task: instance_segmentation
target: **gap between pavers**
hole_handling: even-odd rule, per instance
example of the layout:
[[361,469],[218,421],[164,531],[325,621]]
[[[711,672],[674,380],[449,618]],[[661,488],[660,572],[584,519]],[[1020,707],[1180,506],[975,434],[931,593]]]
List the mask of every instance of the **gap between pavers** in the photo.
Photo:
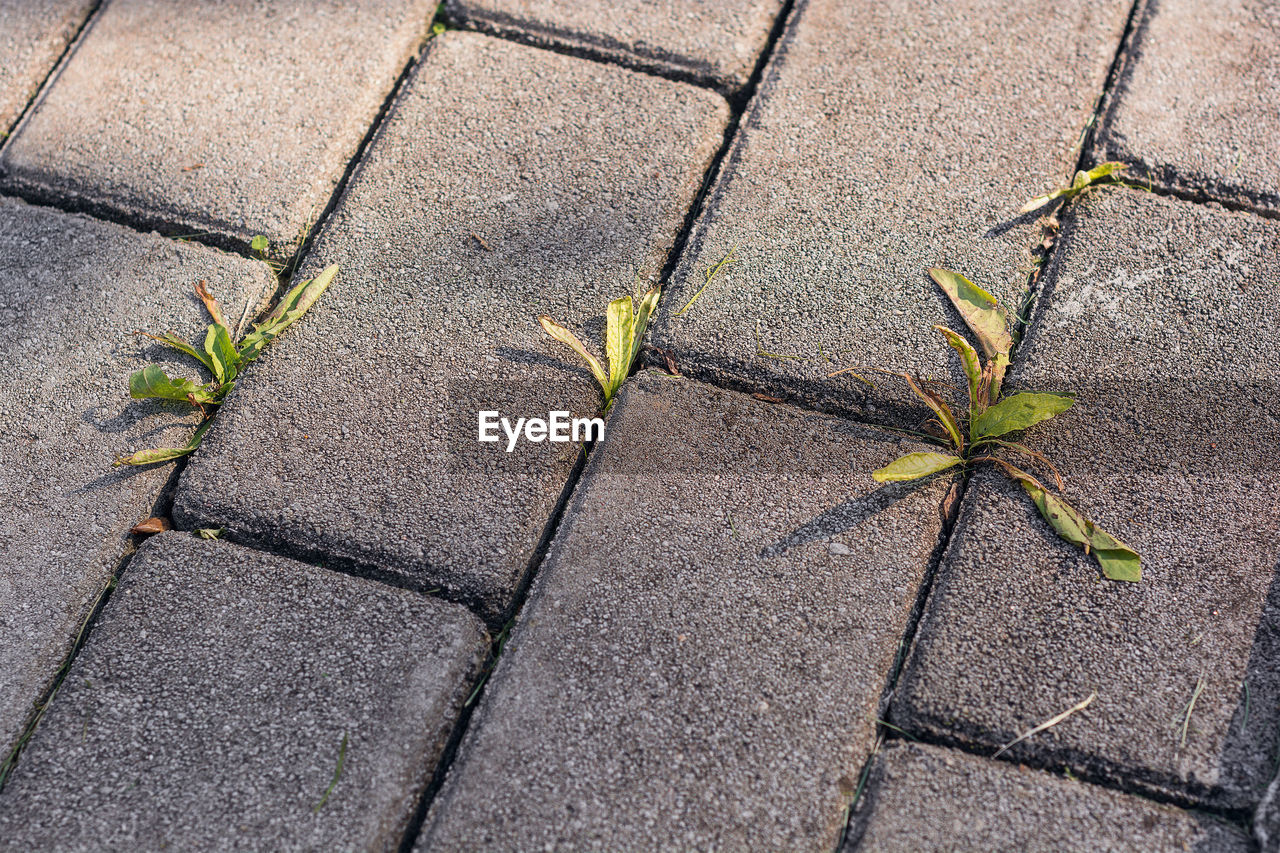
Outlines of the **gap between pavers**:
[[1230,0],[1215,5],[1211,13],[1197,0],[1151,0],[1139,22],[1124,68],[1108,98],[1104,121],[1093,151],[1093,160],[1120,160],[1134,165],[1132,177],[1173,192],[1259,210],[1273,217],[1280,217],[1280,157],[1277,153],[1280,123],[1280,8],[1264,0]]
[[730,97],[745,87],[784,8],[784,0],[748,0],[730,3],[714,0],[629,0],[620,3],[601,0],[567,3],[550,0],[446,0],[448,18],[464,26],[557,49],[581,52],[652,72],[711,86]]
[[1142,553],[1144,577],[1138,585],[1103,581],[1092,558],[1056,537],[1019,489],[994,472],[981,473],[970,486],[892,710],[896,725],[986,752],[1096,693],[1089,708],[1010,750],[1007,756],[1175,799],[1241,812],[1255,805],[1274,772],[1280,714],[1280,579],[1280,506],[1274,461],[1280,430],[1273,403],[1280,378],[1280,222],[1129,190],[1098,190],[1071,211],[1010,388],[1077,391],[1076,407],[1029,434],[1031,445],[1057,462],[1067,482],[1066,496],[1093,520]]
[[128,529],[150,514],[174,464],[113,470],[112,459],[139,449],[186,444],[199,417],[192,412],[129,398],[128,375],[155,360],[173,374],[198,377],[198,367],[132,334],[136,330],[170,330],[187,339],[202,337],[207,319],[192,286],[203,278],[233,314],[259,306],[275,287],[275,279],[263,263],[0,197],[0,445],[0,489],[10,510],[0,520],[0,754],[6,757],[69,650],[80,627],[117,568],[129,542]]
[[940,509],[949,482],[877,487],[869,472],[920,446],[893,434],[648,371],[624,387],[602,443],[596,446],[425,826],[416,850],[505,849],[833,849],[862,765],[874,739],[879,703],[943,527]]
[[547,338],[536,318],[546,312],[577,331],[598,352],[606,303],[659,275],[722,136],[730,112],[722,98],[706,90],[472,33],[448,32],[433,41],[299,273],[310,276],[330,262],[342,265],[336,281],[309,314],[249,371],[180,481],[174,514],[186,526],[225,526],[236,540],[370,573],[471,604],[492,624],[501,623],[529,566],[580,452],[574,444],[482,444],[477,441],[478,411],[495,410],[513,421],[559,409],[592,416],[600,409],[600,394],[574,354]]
[[274,255],[287,257],[319,217],[409,59],[421,43],[435,6],[427,0],[367,0],[280,5],[241,2],[177,4],[161,0],[112,0],[96,15],[82,41],[0,153],[0,185],[34,199],[179,233],[200,233],[208,240],[243,247],[259,232],[270,238]]
[[95,5],[93,0],[0,0],[0,143],[6,138],[12,126],[50,72]]
[[[1032,268],[1031,248],[1040,234],[1033,217],[1016,218],[1021,203],[1061,182],[1076,165],[1076,149],[1126,25],[1130,0],[1093,0],[1068,6],[1048,0],[1019,3],[1016,10],[973,0],[938,7],[904,2],[813,0],[799,5],[764,76],[674,275],[653,336],[655,345],[673,350],[680,370],[722,384],[751,387],[868,420],[908,425],[924,419],[907,391],[874,373],[875,391],[853,376],[827,379],[838,367],[863,366],[916,371],[964,384],[949,350],[930,326],[957,320],[925,272],[931,265],[958,269],[1016,309]],[[715,280],[685,314],[674,316],[705,282],[705,272],[736,246],[739,260]]]
[[145,542],[129,565],[0,798],[0,846],[32,850],[397,849],[454,725],[454,720],[487,651],[487,637],[478,621],[460,606],[231,545],[170,531]]
[[845,853],[918,850],[1015,850],[1024,853],[1054,853],[1070,849],[1115,853],[1134,851],[1202,851],[1206,853],[1244,853],[1252,849],[1243,831],[1215,817],[1181,810],[1042,772],[935,747],[898,741],[887,745],[873,761],[864,796],[854,814]]

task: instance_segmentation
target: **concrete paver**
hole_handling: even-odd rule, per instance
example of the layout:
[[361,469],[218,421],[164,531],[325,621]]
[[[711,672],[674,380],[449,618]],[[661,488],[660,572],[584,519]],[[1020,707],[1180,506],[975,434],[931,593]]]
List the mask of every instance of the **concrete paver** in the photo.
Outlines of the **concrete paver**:
[[[1046,0],[998,6],[975,0],[936,6],[904,2],[812,0],[800,8],[792,31],[784,34],[676,272],[653,341],[675,351],[680,370],[840,410],[860,411],[876,420],[917,420],[909,393],[890,383],[873,392],[855,377],[826,378],[836,368],[857,365],[916,370],[941,377],[953,372],[950,352],[929,326],[949,320],[951,311],[925,272],[931,265],[958,269],[1014,306],[1031,270],[1030,248],[1038,233],[1031,221],[1008,225],[1024,201],[1061,182],[1075,166],[1075,150],[1124,30],[1129,0],[1098,0],[1068,5]],[[674,315],[704,282],[704,271],[737,245],[739,257],[682,317]],[[885,411],[908,405],[911,414]]]
[[510,605],[579,453],[575,444],[519,443],[513,452],[477,441],[478,411],[492,409],[513,420],[562,410],[594,415],[601,401],[588,373],[542,331],[535,317],[545,312],[578,329],[597,353],[606,301],[659,274],[728,120],[724,99],[706,90],[476,34],[450,32],[436,39],[303,267],[304,275],[336,261],[341,276],[300,326],[281,339],[246,378],[180,482],[176,513],[187,524],[226,526],[233,539],[350,566],[467,601],[495,623]]
[[435,7],[429,0],[369,0],[291,4],[247,2],[176,4],[159,0],[114,0],[101,10],[54,85],[45,92],[0,157],[4,184],[33,198],[131,220],[172,233],[205,233],[241,245],[260,232],[270,238],[277,255],[287,254],[322,211],[408,59],[418,47]]
[[1251,850],[1243,832],[1219,820],[1007,763],[991,761],[936,747],[899,742],[889,745],[877,757],[868,778],[866,797],[855,812],[846,851],[963,850],[1002,850],[1051,853],[1069,848],[1111,852],[1177,850],[1222,853]]
[[833,849],[863,760],[871,745],[880,698],[940,531],[945,478],[918,487],[876,487],[868,472],[915,447],[888,433],[647,372],[624,389],[602,444],[597,446],[418,842],[418,849]]
[[146,401],[129,400],[128,374],[157,359],[173,373],[196,378],[198,370],[189,363],[168,361],[166,352],[144,344],[132,331],[168,329],[190,340],[208,323],[191,289],[202,278],[238,317],[246,303],[257,305],[276,285],[265,264],[0,197],[0,455],[0,488],[9,511],[0,516],[0,754],[6,755],[66,655],[81,624],[123,557],[130,527],[149,515],[174,466],[112,470],[113,457],[149,447],[182,445],[190,437],[196,417]]
[[87,17],[94,5],[93,0],[0,0],[0,141],[4,138]]
[[1239,204],[1280,214],[1280,78],[1280,7],[1267,0],[1232,0],[1214,5],[1211,13],[1197,0],[1162,0],[1150,3],[1140,24],[1131,53],[1109,101],[1105,131],[1099,137],[1097,159],[1122,160],[1136,165],[1135,176],[1193,196]]
[[548,46],[578,50],[656,72],[711,85],[728,95],[744,87],[766,46],[771,31],[784,5],[783,0],[691,0],[626,0],[622,2],[563,2],[559,0],[450,0],[446,4],[447,13],[454,21],[490,32]]
[[1280,434],[1273,403],[1280,374],[1280,222],[1133,191],[1094,192],[1069,216],[1012,384],[1016,388],[1078,391],[1076,407],[1029,434],[1032,445],[1055,461],[1066,479],[1068,500],[1142,554],[1144,577],[1138,585],[1100,581],[1093,559],[1057,538],[1018,488],[988,471],[971,483],[892,712],[897,725],[982,749],[993,748],[1096,693],[1098,698],[1085,710],[1009,751],[1011,757],[1225,808],[1250,808],[1273,776],[1280,712],[1280,624],[1280,511],[1274,457]]
[[488,644],[480,624],[464,609],[402,590],[172,531],[146,542],[131,563],[0,798],[0,838],[15,849],[396,849]]

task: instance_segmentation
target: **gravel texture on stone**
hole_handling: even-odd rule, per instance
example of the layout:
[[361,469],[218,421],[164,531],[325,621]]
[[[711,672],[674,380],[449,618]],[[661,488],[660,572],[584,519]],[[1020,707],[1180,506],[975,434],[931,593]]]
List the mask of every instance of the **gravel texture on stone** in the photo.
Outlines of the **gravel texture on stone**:
[[448,16],[459,24],[553,48],[566,49],[658,73],[712,86],[728,95],[740,90],[747,82],[766,46],[771,31],[785,4],[780,0],[644,0],[565,2],[554,0],[448,0],[446,7]]
[[0,142],[4,139],[11,127],[45,79],[94,6],[93,0],[0,0]]
[[1255,805],[1273,774],[1280,717],[1280,489],[1274,460],[1280,432],[1275,406],[1280,369],[1280,222],[1129,190],[1092,192],[1068,217],[1011,388],[1077,391],[1076,407],[1028,434],[1030,443],[1056,462],[1066,480],[1068,500],[1143,555],[1143,580],[1136,584],[1103,581],[1092,558],[1056,537],[1019,488],[990,471],[971,483],[892,712],[898,726],[982,749],[994,748],[1096,693],[1090,707],[1009,751],[1011,758],[1220,807],[1242,809]]
[[865,797],[855,811],[845,852],[873,853],[877,851],[1007,850],[1028,853],[1057,853],[1064,850],[1087,850],[1102,853],[1136,853],[1140,851],[1203,851],[1207,853],[1247,852],[1251,848],[1243,831],[1216,818],[1186,811],[1035,770],[930,746],[897,742],[880,751],[869,774]]
[[414,593],[172,531],[144,543],[128,568],[0,798],[0,846],[26,850],[397,849],[416,804],[437,762],[488,644],[480,624],[462,608]]
[[198,418],[186,411],[128,397],[128,375],[151,361],[160,361],[169,372],[196,378],[199,369],[134,335],[134,330],[169,330],[189,339],[202,336],[207,319],[191,288],[203,278],[237,317],[247,303],[256,306],[275,286],[264,264],[0,197],[0,466],[0,492],[8,509],[0,519],[0,755],[6,755],[72,645],[76,633],[125,553],[129,528],[151,514],[157,497],[173,469],[172,464],[136,469],[112,469],[113,458],[136,450],[185,444]]
[[1132,177],[1199,198],[1209,198],[1280,214],[1280,30],[1280,6],[1269,0],[1228,0],[1208,8],[1195,0],[1150,0],[1138,27],[1123,70],[1109,98],[1106,121],[1094,157],[1099,160],[1121,160],[1135,165]]
[[99,14],[52,86],[43,94],[0,157],[3,183],[27,196],[179,233],[206,233],[229,244],[246,245],[256,233],[270,237],[275,255],[286,256],[323,210],[401,72],[421,42],[435,7],[429,0],[336,0],[291,4],[237,0],[221,3],[176,4],[165,0],[113,0]]
[[249,374],[180,484],[176,511],[188,524],[224,524],[235,539],[384,575],[467,602],[498,623],[533,556],[579,453],[572,443],[481,444],[477,440],[478,411],[494,410],[509,418],[546,416],[553,409],[595,415],[601,396],[576,355],[541,331],[536,316],[546,312],[575,330],[598,354],[607,302],[658,276],[728,119],[726,104],[710,91],[476,34],[450,32],[435,40],[302,269],[305,275],[337,262],[343,271],[314,309]]
[[[1032,268],[1031,247],[1040,237],[1032,216],[1014,220],[1023,202],[1064,180],[1076,166],[1077,146],[1125,26],[1128,0],[1096,0],[1068,5],[1044,0],[997,6],[975,0],[939,5],[863,0],[812,0],[800,4],[761,82],[675,274],[653,340],[674,352],[681,371],[883,421],[924,420],[908,391],[897,381],[873,375],[876,391],[852,375],[828,379],[837,368],[856,366],[913,370],[963,383],[950,351],[930,325],[959,321],[926,273],[932,265],[957,269],[1015,306]],[[719,275],[685,314],[674,316],[705,282],[705,271],[736,247],[739,260]]]
[[868,472],[917,447],[887,433],[660,374],[644,373],[625,389],[597,446],[420,837],[418,850],[503,849],[833,849],[871,742],[880,701],[941,529],[940,505],[949,483],[941,477],[923,485],[877,487]]

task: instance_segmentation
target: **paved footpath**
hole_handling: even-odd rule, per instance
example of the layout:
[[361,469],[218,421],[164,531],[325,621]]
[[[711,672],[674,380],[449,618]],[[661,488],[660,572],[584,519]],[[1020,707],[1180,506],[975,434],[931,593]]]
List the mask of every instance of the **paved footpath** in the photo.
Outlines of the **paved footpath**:
[[[1280,360],[1280,74],[1275,3],[1233,0],[1209,15],[1189,0],[921,4],[824,0],[652,3],[467,0],[178,5],[145,0],[0,2],[0,483],[7,498],[0,534],[0,850],[274,849],[291,850],[1280,850],[1280,424],[1275,413]],[[1141,583],[1103,581],[1092,558],[1057,538],[1014,485],[986,465],[913,484],[877,485],[869,472],[924,445],[927,411],[893,382],[829,375],[845,367],[908,369],[960,386],[964,377],[931,325],[961,321],[924,272],[952,266],[989,288],[1021,318],[1009,389],[1073,390],[1077,405],[1024,440],[1059,463],[1069,500],[1143,554]],[[153,360],[190,377],[198,370],[133,334],[138,329],[201,337],[205,319],[192,285],[205,279],[235,319],[261,316],[286,285],[338,263],[341,273],[317,304],[243,375],[193,456],[149,468],[112,469],[113,456],[187,441],[200,419],[185,406],[128,400],[128,374]],[[600,441],[479,443],[479,409],[514,417],[601,413],[591,374],[535,322],[548,313],[599,351],[608,299],[658,283],[665,291],[643,360],[607,413]],[[1128,162],[1133,180],[1020,216],[1020,204],[1106,158]],[[129,529],[151,515],[177,528],[148,538]]]

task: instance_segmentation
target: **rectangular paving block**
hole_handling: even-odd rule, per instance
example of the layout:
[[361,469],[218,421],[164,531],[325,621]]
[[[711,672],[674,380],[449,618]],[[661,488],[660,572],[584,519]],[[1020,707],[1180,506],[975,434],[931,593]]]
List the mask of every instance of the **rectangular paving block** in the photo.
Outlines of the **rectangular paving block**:
[[978,758],[956,751],[898,741],[886,746],[877,756],[868,777],[866,792],[856,809],[845,849],[848,853],[918,850],[997,850],[1054,853],[1065,849],[1133,853],[1140,851],[1248,851],[1252,849],[1241,829],[1212,816],[1191,812],[1019,766]]
[[582,52],[635,67],[715,87],[724,94],[734,94],[746,84],[767,45],[769,35],[785,4],[780,0],[626,0],[622,2],[566,2],[562,0],[446,0],[446,11],[453,22],[540,45]]
[[488,646],[483,628],[465,609],[410,592],[172,531],[146,542],[131,562],[0,798],[0,835],[8,847],[33,850],[224,849],[396,850]]
[[[939,5],[873,0],[813,0],[800,6],[767,70],[678,267],[653,337],[656,345],[673,350],[681,371],[733,386],[744,385],[827,408],[913,424],[921,408],[900,383],[872,376],[876,390],[850,375],[828,378],[837,369],[854,366],[916,371],[964,383],[950,351],[930,325],[958,321],[925,271],[934,265],[958,269],[1015,307],[1032,267],[1031,246],[1039,237],[1032,217],[1014,220],[1022,203],[1066,178],[1126,22],[1129,0],[1096,0],[1068,5],[1046,0],[994,5],[976,0]],[[726,266],[685,313],[676,315],[706,282],[706,271],[735,249],[739,261]]]
[[4,139],[13,124],[35,94],[87,17],[94,5],[93,0],[0,0],[0,142]]
[[1020,489],[990,470],[971,483],[893,709],[893,722],[912,731],[990,751],[1096,693],[1089,707],[1008,751],[1012,758],[1222,808],[1251,809],[1274,774],[1280,713],[1280,502],[1274,452],[1280,438],[1275,402],[1280,370],[1280,222],[1127,190],[1091,193],[1066,223],[1011,387],[1078,392],[1075,408],[1029,433],[1028,441],[1056,463],[1066,481],[1066,497],[1094,521],[1141,552],[1144,574],[1139,584],[1104,581],[1093,559],[1055,536]]
[[1268,0],[1232,0],[1214,5],[1211,11],[1195,0],[1161,0],[1148,4],[1117,82],[1109,97],[1102,132],[1098,135],[1095,158],[1133,163],[1133,176],[1174,191],[1280,214],[1280,51],[1280,8]]
[[230,245],[246,246],[255,234],[267,235],[277,256],[288,255],[321,213],[408,60],[419,47],[436,5],[428,0],[337,0],[292,4],[248,2],[176,4],[162,0],[113,0],[101,10],[53,85],[44,92],[0,156],[0,179],[6,187],[35,199],[128,219],[170,233],[206,233]]
[[830,850],[837,844],[861,765],[871,745],[881,698],[942,528],[940,506],[950,481],[876,487],[869,472],[918,447],[892,434],[663,375],[644,372],[624,389],[602,442],[596,448],[419,839],[418,850],[507,849],[691,849]]
[[478,412],[494,410],[511,419],[547,416],[553,409],[595,415],[601,396],[574,353],[546,337],[536,318],[544,312],[573,328],[598,354],[607,302],[658,276],[729,117],[724,99],[706,90],[472,33],[448,33],[435,39],[302,269],[305,275],[337,262],[341,275],[300,326],[281,339],[243,382],[218,427],[181,479],[176,512],[188,524],[226,526],[234,539],[383,575],[466,602],[499,624],[532,558],[579,454],[572,443],[479,443]]
[[0,466],[0,488],[7,510],[0,518],[0,753],[6,756],[72,645],[76,633],[119,564],[128,542],[128,529],[149,515],[174,465],[113,470],[113,458],[150,447],[178,446],[187,442],[198,418],[180,409],[128,398],[129,373],[157,360],[171,373],[196,378],[198,369],[134,335],[135,330],[170,330],[190,340],[202,334],[207,320],[192,288],[202,278],[237,318],[247,305],[255,306],[273,290],[276,283],[265,264],[0,197]]

